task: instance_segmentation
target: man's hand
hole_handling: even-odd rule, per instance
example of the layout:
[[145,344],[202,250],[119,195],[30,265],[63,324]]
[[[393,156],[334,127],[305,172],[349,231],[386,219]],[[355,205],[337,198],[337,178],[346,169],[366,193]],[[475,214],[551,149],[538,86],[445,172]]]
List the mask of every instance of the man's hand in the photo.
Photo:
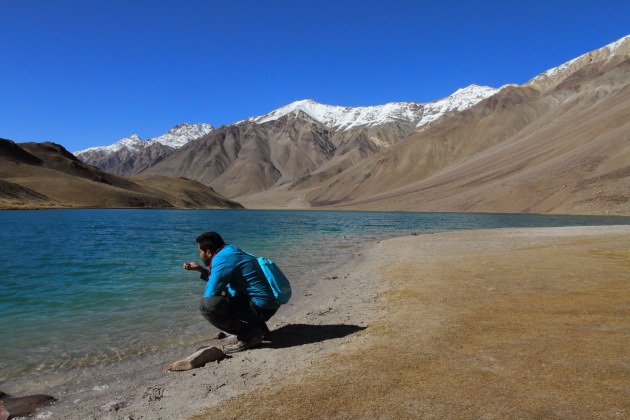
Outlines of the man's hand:
[[196,271],[200,273],[200,278],[204,280],[205,281],[207,281],[209,276],[210,272],[209,270],[202,267],[198,264],[194,262],[184,262],[183,264],[183,268],[190,271]]
[[202,267],[198,264],[194,262],[184,262],[183,264],[183,268],[187,270],[196,271],[202,272],[200,270]]

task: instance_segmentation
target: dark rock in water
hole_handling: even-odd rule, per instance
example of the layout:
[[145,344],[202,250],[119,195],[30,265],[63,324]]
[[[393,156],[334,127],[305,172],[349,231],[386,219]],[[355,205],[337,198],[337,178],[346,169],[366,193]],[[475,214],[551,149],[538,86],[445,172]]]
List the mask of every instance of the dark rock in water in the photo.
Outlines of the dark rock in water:
[[53,397],[48,395],[41,394],[19,397],[12,397],[3,393],[0,397],[0,404],[3,404],[0,408],[0,420],[7,420],[16,417],[26,417],[34,415],[35,411],[40,408],[51,404],[57,400]]

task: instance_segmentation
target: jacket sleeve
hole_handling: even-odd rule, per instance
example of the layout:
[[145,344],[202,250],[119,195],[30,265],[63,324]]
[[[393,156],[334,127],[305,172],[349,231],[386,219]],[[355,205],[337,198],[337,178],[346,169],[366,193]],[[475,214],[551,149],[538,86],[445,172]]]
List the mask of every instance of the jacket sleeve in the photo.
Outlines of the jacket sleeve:
[[229,259],[219,259],[215,258],[212,262],[210,275],[205,290],[204,297],[220,296],[226,289],[232,272],[229,263]]

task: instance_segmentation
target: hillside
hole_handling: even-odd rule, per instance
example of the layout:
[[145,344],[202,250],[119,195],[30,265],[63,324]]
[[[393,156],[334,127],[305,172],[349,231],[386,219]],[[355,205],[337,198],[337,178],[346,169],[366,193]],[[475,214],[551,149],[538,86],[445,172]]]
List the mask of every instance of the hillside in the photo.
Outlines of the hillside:
[[297,101],[266,114],[215,129],[197,139],[190,138],[175,150],[150,141],[144,142],[136,137],[127,138],[107,147],[94,148],[76,153],[80,159],[103,170],[122,175],[148,175],[181,176],[197,180],[230,197],[258,192],[302,178],[325,166],[335,175],[367,157],[390,146],[441,117],[467,108],[494,93],[496,89],[473,85],[459,90],[447,97],[427,104],[409,102],[361,107],[345,107],[321,104],[311,100]]
[[63,208],[84,207],[107,208],[135,208],[139,207],[162,208],[241,208],[239,204],[218,195],[211,189],[197,182],[184,179],[145,179],[133,180],[107,173],[80,161],[61,146],[53,143],[27,143],[17,144],[7,139],[0,139],[0,208],[7,209],[30,208]]
[[334,207],[388,210],[514,212],[593,214],[630,214],[630,67],[630,36],[619,41],[542,74],[521,86],[509,85],[465,111],[438,120],[426,128],[334,175],[329,172],[322,176],[316,172],[310,177],[262,193],[236,198],[248,207]]

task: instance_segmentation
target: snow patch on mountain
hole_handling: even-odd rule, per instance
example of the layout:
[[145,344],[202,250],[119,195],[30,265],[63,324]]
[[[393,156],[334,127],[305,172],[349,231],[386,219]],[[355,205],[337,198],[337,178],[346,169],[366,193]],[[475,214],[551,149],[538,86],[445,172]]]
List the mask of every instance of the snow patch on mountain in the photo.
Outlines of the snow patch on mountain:
[[460,111],[468,108],[497,92],[494,88],[482,86],[472,85],[465,88],[457,90],[453,95],[427,104],[412,102],[406,102],[388,103],[383,105],[359,107],[345,107],[321,104],[309,99],[294,102],[262,116],[250,118],[241,122],[248,121],[260,124],[278,119],[286,115],[303,113],[318,122],[332,129],[345,130],[363,126],[370,127],[393,122],[410,123],[419,127],[438,118],[445,113],[451,111]]
[[416,128],[419,128],[434,121],[449,112],[462,111],[475,105],[482,100],[491,96],[498,92],[498,89],[486,86],[480,86],[473,84],[465,88],[459,89],[449,96],[445,98],[424,105],[424,111],[422,117],[416,124]]
[[314,120],[330,128],[346,130],[358,126],[373,126],[396,120],[412,120],[417,118],[417,114],[421,111],[420,104],[412,103],[392,103],[379,106],[357,107],[344,107],[321,104],[309,99],[294,102],[263,116],[247,119],[260,124],[278,119],[286,115],[304,113]]
[[624,37],[604,47],[604,48],[608,48],[610,54],[615,54],[619,48],[620,49],[624,44],[630,42],[630,35],[628,35]]
[[100,152],[104,154],[112,154],[120,151],[124,149],[131,151],[138,151],[157,143],[174,149],[178,149],[191,141],[202,137],[211,132],[214,128],[209,124],[204,123],[196,124],[190,124],[186,123],[175,126],[166,133],[160,136],[152,138],[148,140],[143,140],[136,134],[124,138],[111,145],[94,147],[73,153],[78,157],[83,154],[89,153]]
[[545,78],[550,78],[561,74],[568,70],[575,63],[588,58],[591,54],[599,52],[606,54],[607,61],[608,60],[618,53],[621,48],[625,45],[630,44],[630,34],[620,39],[597,50],[586,53],[580,56],[548,70],[540,74],[533,79],[533,81],[539,80]]
[[183,124],[175,126],[165,134],[161,136],[153,138],[147,141],[147,143],[159,143],[163,145],[177,149],[191,141],[202,137],[213,131],[213,127],[209,124],[202,123],[198,124]]
[[562,73],[566,70],[574,63],[579,59],[575,58],[562,64],[559,66],[550,69],[544,72],[537,76],[534,80],[547,77],[552,77]]
[[146,142],[140,138],[136,133],[132,135],[124,138],[109,146],[100,147],[96,147],[85,150],[86,151],[95,151],[100,150],[113,153],[119,151],[123,149],[134,150],[139,150],[143,148]]

